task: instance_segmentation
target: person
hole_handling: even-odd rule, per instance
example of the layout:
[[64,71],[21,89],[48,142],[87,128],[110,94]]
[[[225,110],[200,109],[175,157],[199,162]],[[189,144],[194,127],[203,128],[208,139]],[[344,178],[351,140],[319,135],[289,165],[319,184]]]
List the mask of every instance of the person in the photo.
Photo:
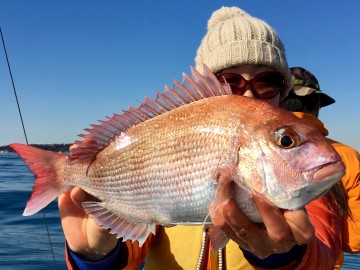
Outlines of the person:
[[[339,184],[346,196],[340,196],[345,199],[339,200],[343,205],[342,209],[345,209],[343,227],[341,232],[342,240],[342,250],[334,269],[340,269],[344,260],[344,252],[353,253],[359,253],[360,251],[360,160],[359,154],[354,148],[328,138],[328,140],[340,155],[346,167],[346,173]],[[316,77],[309,71],[302,67],[294,67],[290,69],[293,77],[293,87],[288,96],[281,102],[280,106],[292,112],[297,116],[316,127],[324,136],[328,136],[329,132],[323,123],[318,117],[321,108],[335,103],[334,99],[320,90],[320,86]]]
[[[208,229],[201,226],[184,226],[164,227],[158,226],[156,234],[149,237],[140,249],[137,243],[122,242],[96,224],[93,219],[84,213],[81,202],[93,199],[76,187],[60,196],[58,202],[62,225],[66,239],[66,252],[68,269],[137,269],[145,261],[145,269],[258,269],[332,269],[340,251],[340,240],[337,236],[340,229],[341,222],[337,214],[333,212],[323,198],[313,201],[304,209],[290,211],[277,208],[261,197],[254,195],[253,199],[265,225],[263,227],[251,222],[242,213],[235,201],[231,199],[224,201],[218,208],[210,210],[213,224],[232,239],[222,252],[211,253],[211,244],[208,240]],[[264,21],[254,17],[237,7],[223,7],[214,12],[208,22],[208,29],[199,46],[195,60],[196,68],[202,73],[202,63],[206,64],[221,81],[234,79],[231,85],[234,94],[260,99],[277,106],[290,90],[292,83],[283,44],[275,30]],[[274,74],[266,79],[266,83],[278,85],[281,76],[282,87],[272,87],[267,90],[261,87],[252,87],[247,82],[243,88],[240,83],[253,79],[258,73],[270,71]]]

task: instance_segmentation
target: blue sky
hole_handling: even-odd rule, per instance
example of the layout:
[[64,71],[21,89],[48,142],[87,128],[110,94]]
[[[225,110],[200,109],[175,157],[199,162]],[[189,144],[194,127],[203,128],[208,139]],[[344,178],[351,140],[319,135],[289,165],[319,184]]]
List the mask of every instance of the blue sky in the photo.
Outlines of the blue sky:
[[[256,1],[252,0],[234,1],[201,0],[163,1],[136,1],[132,0],[110,1],[76,1],[14,0],[0,2],[0,21],[28,136],[29,143],[72,143],[85,128],[112,113],[117,113],[147,96],[154,97],[154,90],[162,90],[164,85],[173,86],[173,79],[181,80],[182,72],[189,73],[189,67],[194,64],[195,52],[206,30],[207,22],[212,12],[222,6],[239,6],[249,13],[266,21],[275,28],[285,44],[289,66],[303,66],[316,74],[322,89],[336,100],[335,104],[321,110],[320,117],[326,124],[332,138],[343,142],[360,150],[360,133],[359,116],[360,88],[357,84],[360,74],[360,55],[358,51],[360,47],[360,21],[359,17],[360,1],[292,0]],[[0,56],[0,145],[25,141],[23,134],[4,54],[1,47]]]

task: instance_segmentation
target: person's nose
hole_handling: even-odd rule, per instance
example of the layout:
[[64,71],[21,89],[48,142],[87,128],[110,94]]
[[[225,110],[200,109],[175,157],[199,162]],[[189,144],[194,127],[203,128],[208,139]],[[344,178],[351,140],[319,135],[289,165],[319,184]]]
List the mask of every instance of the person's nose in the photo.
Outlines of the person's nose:
[[243,95],[244,96],[253,98],[254,97],[251,85],[247,85],[245,89],[245,91]]

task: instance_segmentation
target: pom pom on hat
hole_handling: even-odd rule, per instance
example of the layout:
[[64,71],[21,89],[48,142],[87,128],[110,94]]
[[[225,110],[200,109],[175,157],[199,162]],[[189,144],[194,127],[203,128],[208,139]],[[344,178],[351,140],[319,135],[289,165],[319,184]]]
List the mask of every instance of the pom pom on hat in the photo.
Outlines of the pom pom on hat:
[[223,7],[216,12],[214,12],[208,22],[208,29],[210,29],[220,23],[228,19],[230,19],[236,16],[248,16],[248,14],[244,11],[238,8],[234,7],[230,8]]
[[286,86],[284,90],[280,95],[280,99],[283,99],[288,93],[292,85],[292,81],[285,54],[285,49],[279,37],[273,28],[264,21],[254,17],[237,7],[223,7],[214,12],[208,22],[208,31],[202,40],[197,52],[195,60],[196,68],[202,73],[202,64],[206,64],[215,74],[227,68],[243,64],[255,64],[267,66],[281,73],[284,77]]

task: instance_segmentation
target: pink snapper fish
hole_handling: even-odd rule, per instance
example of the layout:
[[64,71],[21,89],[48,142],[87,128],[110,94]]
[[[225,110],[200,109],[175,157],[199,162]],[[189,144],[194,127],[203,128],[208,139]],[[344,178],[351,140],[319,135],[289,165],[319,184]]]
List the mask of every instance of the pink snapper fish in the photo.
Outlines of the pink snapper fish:
[[116,114],[86,130],[87,135],[79,135],[84,139],[73,144],[70,155],[42,150],[34,147],[12,143],[12,148],[25,160],[36,177],[33,192],[24,211],[25,216],[35,214],[69,188],[77,186],[99,199],[99,202],[83,202],[84,211],[93,216],[97,223],[117,234],[118,239],[137,241],[142,245],[150,233],[155,233],[156,225],[209,224],[209,204],[221,201],[221,191],[217,192],[221,179],[221,172],[227,170],[231,172],[231,181],[234,185],[233,196],[240,208],[248,218],[255,222],[261,222],[261,218],[252,199],[252,192],[256,192],[278,207],[291,210],[298,209],[327,192],[344,174],[344,166],[339,155],[316,129],[285,110],[262,101],[232,94],[228,85],[222,86],[209,69],[204,65],[204,76],[191,67],[192,77],[183,74],[184,83],[175,82],[173,90],[166,87],[164,93],[158,93],[156,99],[147,98],[138,108],[130,107],[120,115]]

